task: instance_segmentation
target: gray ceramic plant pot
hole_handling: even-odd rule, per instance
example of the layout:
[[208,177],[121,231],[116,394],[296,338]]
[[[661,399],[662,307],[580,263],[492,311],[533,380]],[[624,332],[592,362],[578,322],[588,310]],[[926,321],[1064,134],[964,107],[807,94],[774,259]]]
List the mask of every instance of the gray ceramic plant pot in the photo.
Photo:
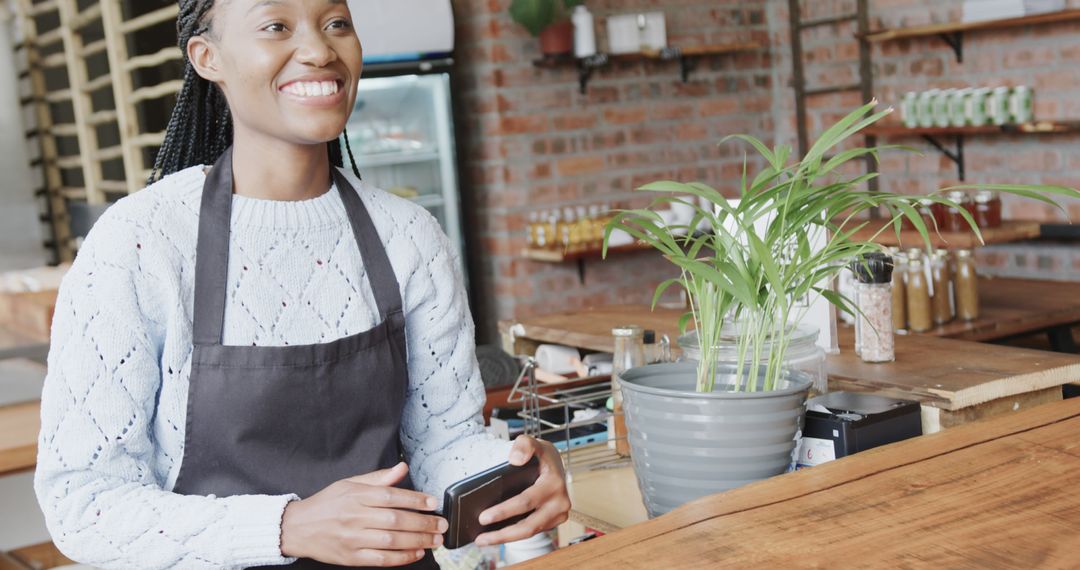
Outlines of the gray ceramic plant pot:
[[797,434],[802,426],[811,379],[801,372],[790,372],[781,380],[777,390],[757,392],[732,392],[734,366],[719,366],[715,389],[712,393],[697,393],[695,387],[697,361],[650,365],[626,371],[620,379],[624,410],[635,473],[650,517],[659,516],[689,501],[783,473],[790,464]]

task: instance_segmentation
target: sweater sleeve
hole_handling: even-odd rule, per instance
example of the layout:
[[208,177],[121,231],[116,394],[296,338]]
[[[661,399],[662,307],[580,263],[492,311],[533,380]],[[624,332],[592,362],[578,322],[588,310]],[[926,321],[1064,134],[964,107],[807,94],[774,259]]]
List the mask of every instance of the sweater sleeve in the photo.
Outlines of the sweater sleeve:
[[162,377],[159,365],[165,327],[153,286],[154,277],[138,227],[114,212],[123,206],[119,204],[108,210],[93,228],[59,290],[52,330],[47,376],[43,392],[35,491],[56,546],[69,558],[101,568],[221,568],[284,564],[293,561],[280,555],[280,524],[285,505],[296,496],[238,496],[223,498],[181,495],[165,490],[151,463],[154,456],[153,420]]
[[475,354],[475,330],[456,256],[450,242],[433,217],[423,211],[426,224],[419,224],[423,229],[417,241],[421,254],[420,265],[405,286],[405,303],[410,385],[402,423],[402,441],[416,489],[434,496],[441,502],[444,490],[458,480],[508,460],[511,444],[488,433],[484,427],[482,414],[486,396]]

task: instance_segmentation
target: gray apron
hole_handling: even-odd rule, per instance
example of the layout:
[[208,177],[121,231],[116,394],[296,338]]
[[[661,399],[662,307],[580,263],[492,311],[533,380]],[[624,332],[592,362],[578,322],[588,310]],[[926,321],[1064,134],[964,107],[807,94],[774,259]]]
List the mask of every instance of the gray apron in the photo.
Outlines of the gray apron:
[[[222,341],[233,193],[232,148],[217,161],[204,184],[200,213],[195,274],[192,365],[188,398],[184,455],[174,492],[187,495],[295,494],[306,499],[337,480],[395,466],[402,458],[399,431],[408,382],[404,317],[398,283],[369,213],[350,183],[336,169],[330,168],[352,227],[382,321],[372,329],[324,344],[275,347],[223,346]],[[291,567],[310,569],[339,567],[303,558]],[[406,568],[438,569],[430,550],[422,560]],[[408,479],[399,486],[412,489]]]

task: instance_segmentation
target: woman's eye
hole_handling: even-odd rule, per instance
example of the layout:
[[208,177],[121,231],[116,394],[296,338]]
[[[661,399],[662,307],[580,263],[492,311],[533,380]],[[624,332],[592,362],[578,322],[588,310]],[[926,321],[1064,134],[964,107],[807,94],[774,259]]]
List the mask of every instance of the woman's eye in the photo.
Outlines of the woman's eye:
[[277,32],[282,32],[286,31],[285,25],[281,23],[273,23],[264,27],[262,31]]
[[348,29],[352,27],[352,23],[348,20],[343,18],[332,21],[327,27],[329,29]]

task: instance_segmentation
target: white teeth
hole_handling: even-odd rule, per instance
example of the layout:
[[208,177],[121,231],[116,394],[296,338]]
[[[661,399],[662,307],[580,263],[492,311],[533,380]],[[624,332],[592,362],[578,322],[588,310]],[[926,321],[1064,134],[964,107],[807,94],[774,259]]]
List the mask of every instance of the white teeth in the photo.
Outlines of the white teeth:
[[288,85],[283,90],[291,94],[303,97],[314,97],[334,95],[338,92],[338,86],[336,81],[323,81],[321,82],[295,82]]

